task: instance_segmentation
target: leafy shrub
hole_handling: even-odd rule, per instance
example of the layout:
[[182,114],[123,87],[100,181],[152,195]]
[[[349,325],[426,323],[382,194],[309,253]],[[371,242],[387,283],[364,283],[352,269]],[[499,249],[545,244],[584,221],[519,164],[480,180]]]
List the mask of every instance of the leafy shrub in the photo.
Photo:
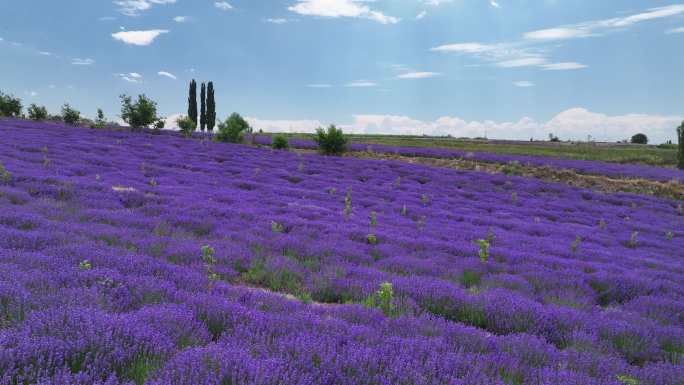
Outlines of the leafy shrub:
[[190,117],[184,116],[186,117],[181,117],[177,119],[177,123],[181,132],[187,137],[191,136],[192,134],[196,129],[196,124]]
[[62,120],[69,125],[75,125],[79,123],[81,118],[80,115],[80,111],[74,109],[67,103],[62,106],[61,113]]
[[219,124],[218,129],[217,140],[230,143],[241,143],[244,138],[244,134],[251,131],[251,128],[248,122],[237,113],[233,113],[226,121]]
[[45,106],[38,106],[35,104],[31,104],[27,110],[29,119],[36,121],[42,121],[47,119],[48,117],[48,112]]
[[630,142],[633,144],[648,144],[648,139],[646,135],[642,133],[639,133],[632,136]]
[[480,258],[480,259],[483,263],[487,263],[490,255],[490,242],[484,239],[479,239],[475,242],[479,245],[479,250],[478,254]]
[[147,97],[143,94],[140,94],[136,102],[133,102],[131,97],[126,95],[121,95],[121,118],[133,128],[138,129],[148,127],[159,120],[157,113],[157,103]]
[[12,174],[7,170],[6,169],[2,163],[0,163],[0,183],[3,184],[9,184],[12,180]]
[[560,141],[559,137],[553,134],[554,133],[549,133],[549,141],[552,142],[560,142]]
[[218,280],[219,278],[218,274],[215,272],[214,267],[216,265],[217,261],[215,257],[215,251],[211,246],[206,245],[201,248],[202,254],[202,259],[205,264],[207,275],[208,280],[211,282]]
[[273,138],[272,144],[272,148],[278,150],[284,150],[289,148],[289,144],[288,139],[285,135],[279,134],[281,135],[275,135]]
[[87,271],[92,269],[92,263],[88,260],[84,260],[79,263],[79,269],[83,271]]
[[284,233],[285,231],[285,229],[283,225],[282,224],[275,221],[271,221],[271,228],[272,232],[277,233]]
[[368,234],[366,240],[367,238],[367,242],[371,245],[376,245],[378,242],[377,236],[374,234]]
[[367,307],[371,307],[381,309],[386,317],[391,317],[399,315],[398,313],[396,304],[394,302],[394,295],[392,283],[388,282],[385,282],[380,285],[380,289],[376,292],[372,294],[366,299],[365,304]]
[[17,117],[21,115],[22,105],[21,100],[10,95],[7,95],[1,92],[0,93],[0,116],[13,117]]
[[318,128],[314,137],[314,141],[318,144],[320,153],[327,155],[339,155],[347,151],[348,145],[348,140],[341,129],[338,129],[335,125],[331,125],[325,130],[322,128]]

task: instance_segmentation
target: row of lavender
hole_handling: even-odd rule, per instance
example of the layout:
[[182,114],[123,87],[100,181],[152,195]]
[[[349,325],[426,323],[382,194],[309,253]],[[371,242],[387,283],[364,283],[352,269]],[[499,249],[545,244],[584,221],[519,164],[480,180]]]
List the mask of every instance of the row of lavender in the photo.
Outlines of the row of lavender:
[[[398,162],[377,162],[346,158],[329,158],[184,139],[175,136],[53,127],[27,122],[1,123],[0,161],[11,175],[0,186],[0,384],[32,383],[79,384],[103,383],[198,384],[527,384],[682,384],[684,344],[684,216],[676,202],[628,194],[606,195],[523,178],[425,168]],[[392,283],[394,292],[392,316],[362,305],[385,282]],[[492,247],[483,261],[476,241],[486,239]],[[296,295],[304,303],[261,291],[255,287]],[[211,259],[201,258],[205,244],[216,249]]]
[[[351,149],[355,151],[367,151],[371,150],[375,152],[408,156],[455,159],[466,159],[483,162],[505,164],[512,162],[518,162],[524,165],[551,167],[561,169],[570,169],[583,174],[598,175],[605,175],[620,178],[640,178],[661,181],[673,181],[684,182],[684,171],[670,168],[639,165],[568,159],[550,157],[523,155],[513,155],[482,152],[473,152],[455,149],[428,147],[407,147],[372,144],[357,144],[351,144]],[[315,149],[316,145],[313,141],[304,139],[291,139],[290,146],[303,149]],[[271,136],[258,136],[256,139],[259,144],[267,145],[271,143]]]

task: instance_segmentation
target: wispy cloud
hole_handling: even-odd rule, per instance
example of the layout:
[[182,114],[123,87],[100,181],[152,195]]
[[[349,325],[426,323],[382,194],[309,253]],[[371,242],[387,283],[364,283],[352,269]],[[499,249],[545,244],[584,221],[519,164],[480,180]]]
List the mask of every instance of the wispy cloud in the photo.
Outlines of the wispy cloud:
[[490,6],[494,7],[495,8],[500,8],[500,4],[496,1],[494,0],[490,0],[489,2]]
[[174,21],[178,23],[184,23],[188,21],[190,19],[186,16],[177,16],[173,18],[173,22]]
[[268,18],[263,20],[266,21],[264,22],[275,24],[284,24],[288,23],[292,21],[291,19],[283,18]]
[[70,64],[82,66],[86,66],[93,65],[95,62],[96,61],[90,58],[73,58]]
[[169,30],[156,29],[154,30],[132,31],[123,31],[110,34],[113,38],[127,44],[141,46],[145,46],[149,45],[154,42],[154,40],[162,34],[170,32]]
[[640,13],[627,16],[600,20],[597,20],[528,32],[524,34],[524,38],[529,40],[546,41],[563,40],[598,36],[613,30],[625,29],[639,23],[664,18],[680,15],[684,13],[684,4],[679,4],[662,7],[648,9]]
[[401,74],[396,77],[399,79],[424,79],[437,77],[442,75],[441,73],[435,72],[411,72],[407,73]]
[[155,5],[161,5],[172,4],[176,3],[176,0],[117,0],[113,3],[118,6],[118,11],[123,14],[127,16],[138,16],[141,12],[146,11],[153,7]]
[[214,4],[216,8],[217,8],[223,11],[228,11],[233,9],[233,6],[229,3],[226,1],[216,1]]
[[177,77],[171,73],[166,71],[159,71],[157,75],[167,77],[176,81]]
[[667,31],[665,32],[668,34],[673,34],[684,33],[684,27],[680,27],[678,28],[674,28]]
[[427,12],[426,11],[422,11],[416,16],[416,20],[420,20],[426,17],[427,16]]
[[359,88],[372,87],[376,87],[377,83],[372,81],[366,80],[356,80],[345,84],[345,87]]
[[329,88],[332,86],[329,84],[325,84],[322,83],[318,84],[308,84],[307,87],[310,88]]
[[589,67],[587,65],[575,62],[563,62],[559,63],[544,64],[544,65],[540,66],[545,70],[559,71],[566,70],[575,70]]
[[516,81],[512,83],[517,87],[526,88],[533,87],[536,85],[532,82],[528,81]]
[[329,18],[361,18],[373,20],[382,24],[395,24],[399,22],[399,18],[387,15],[379,11],[371,9],[367,4],[370,1],[360,0],[299,0],[296,4],[287,8],[291,11],[304,16],[315,16]]
[[130,73],[117,74],[115,75],[119,77],[123,80],[132,83],[141,83],[144,77],[140,74],[135,72]]

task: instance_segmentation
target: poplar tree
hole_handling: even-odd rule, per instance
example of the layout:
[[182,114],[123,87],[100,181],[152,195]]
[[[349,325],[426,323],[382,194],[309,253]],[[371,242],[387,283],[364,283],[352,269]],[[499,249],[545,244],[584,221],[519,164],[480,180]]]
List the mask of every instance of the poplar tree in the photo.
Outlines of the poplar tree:
[[678,144],[678,168],[684,170],[684,120],[678,129],[677,128]]
[[214,89],[213,82],[209,81],[207,87],[207,104],[206,117],[207,131],[213,131],[216,124],[216,110],[214,94]]
[[188,116],[196,125],[197,123],[198,112],[197,107],[197,98],[196,85],[196,81],[193,79],[190,84],[189,88],[188,109]]
[[207,121],[206,117],[206,86],[204,82],[201,84],[200,101],[200,129],[203,133],[204,132],[206,125]]

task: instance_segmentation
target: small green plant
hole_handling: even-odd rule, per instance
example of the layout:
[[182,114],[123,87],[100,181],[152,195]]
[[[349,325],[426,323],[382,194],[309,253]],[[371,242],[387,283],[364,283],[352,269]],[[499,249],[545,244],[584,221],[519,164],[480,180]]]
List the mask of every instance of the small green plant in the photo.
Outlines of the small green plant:
[[12,174],[6,169],[2,163],[0,163],[0,183],[4,184],[8,184],[12,182]]
[[425,229],[426,225],[427,217],[423,215],[418,220],[418,228],[421,232],[422,231]]
[[421,203],[426,207],[429,202],[429,198],[427,194],[422,194],[421,197]]
[[335,195],[337,191],[337,189],[335,188],[329,188],[326,190],[328,194],[333,195]]
[[571,250],[572,252],[576,252],[578,249],[582,241],[582,237],[578,235],[572,243],[571,246]]
[[667,231],[666,236],[666,237],[668,241],[672,241],[674,237],[674,233],[671,231]]
[[210,283],[218,280],[219,276],[214,270],[214,266],[216,265],[217,261],[215,257],[215,251],[211,246],[206,245],[201,247],[202,255],[202,259],[205,264],[208,279]]
[[48,117],[48,112],[46,107],[44,106],[39,106],[35,104],[31,104],[28,108],[27,111],[29,119],[36,121],[42,121],[47,119]]
[[345,207],[344,212],[345,216],[349,216],[352,212],[352,206],[351,189],[349,189],[346,194],[345,197]]
[[196,129],[196,124],[191,118],[187,117],[179,117],[176,122],[180,130],[184,135],[184,136],[188,137],[192,136],[192,135]]
[[522,169],[522,167],[519,161],[510,161],[500,169],[505,174],[510,176],[511,175],[521,175],[523,174]]
[[272,148],[278,150],[285,150],[289,148],[289,144],[287,136],[280,134],[274,136],[272,142]]
[[325,130],[322,128],[318,128],[314,137],[314,141],[318,144],[319,152],[325,155],[340,155],[347,151],[348,147],[348,140],[341,129],[338,129],[335,125],[331,125]]
[[376,228],[377,226],[378,221],[377,220],[377,213],[374,211],[373,210],[370,214],[370,227],[372,228]]
[[607,223],[605,219],[600,219],[599,224],[599,226],[602,231],[606,229],[607,227]]
[[397,308],[394,302],[394,296],[393,287],[390,282],[385,282],[380,285],[380,289],[376,292],[372,294],[366,299],[365,304],[367,307],[376,308],[380,309],[387,317],[397,316],[398,314]]
[[271,221],[271,228],[272,232],[277,233],[284,233],[285,229],[283,225],[282,224],[275,221]]
[[631,248],[636,248],[638,243],[638,238],[639,232],[637,231],[633,231],[631,234],[630,239],[628,242],[628,246]]
[[377,235],[372,234],[368,234],[366,238],[368,244],[372,245],[376,245],[378,244],[378,240],[376,236]]
[[475,240],[479,247],[479,251],[478,254],[482,263],[487,263],[490,255],[490,244],[487,240],[483,239],[482,239]]
[[622,374],[618,374],[617,376],[616,374],[616,379],[626,385],[640,385],[641,383],[637,378],[627,375]]
[[152,178],[148,183],[151,187],[154,187],[158,186],[158,182],[154,179],[156,178]]
[[92,263],[88,260],[84,260],[79,263],[79,269],[82,271],[87,271],[92,269]]

